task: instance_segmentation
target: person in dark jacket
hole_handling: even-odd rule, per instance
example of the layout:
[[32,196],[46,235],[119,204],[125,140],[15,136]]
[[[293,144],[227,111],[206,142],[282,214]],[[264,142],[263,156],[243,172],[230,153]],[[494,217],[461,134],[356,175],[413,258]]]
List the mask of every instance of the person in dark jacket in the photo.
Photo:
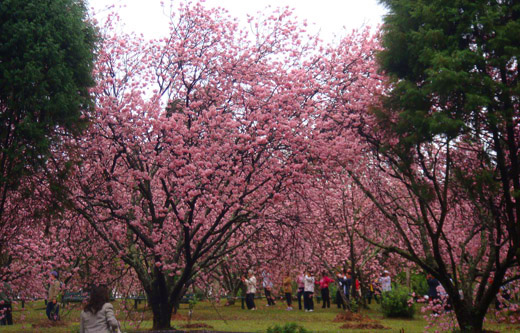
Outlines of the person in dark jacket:
[[346,305],[344,301],[343,296],[347,296],[345,294],[345,286],[347,277],[344,269],[343,272],[337,274],[336,277],[338,288],[336,294],[336,302],[338,309],[342,307],[344,308],[342,309],[346,309]]
[[4,282],[0,288],[0,326],[5,325],[13,325],[12,310],[12,302],[13,294],[12,290],[10,286],[7,282]]
[[344,292],[347,300],[349,301],[350,299],[350,295],[352,288],[353,282],[352,278],[352,274],[350,270],[347,270],[346,272],[346,276],[344,286]]
[[438,280],[434,278],[431,274],[428,274],[427,276],[428,292],[428,298],[430,302],[432,302],[437,299],[439,299],[439,295],[437,289],[437,288],[440,284]]
[[[427,278],[428,290],[428,302],[431,304],[437,304],[440,297],[437,288],[440,284],[438,280],[434,278],[431,274],[428,274],[426,278]],[[438,309],[434,309],[433,311],[435,316],[439,315],[439,311]]]

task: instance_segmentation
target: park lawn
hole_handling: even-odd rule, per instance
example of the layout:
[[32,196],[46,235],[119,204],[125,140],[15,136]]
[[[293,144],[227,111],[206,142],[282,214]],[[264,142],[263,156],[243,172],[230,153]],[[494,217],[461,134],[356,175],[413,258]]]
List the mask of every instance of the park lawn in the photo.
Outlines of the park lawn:
[[[383,318],[378,305],[373,304],[370,309],[361,311],[366,315],[377,320],[389,330],[352,330],[340,329],[341,324],[332,321],[343,310],[337,309],[335,305],[329,309],[322,309],[320,304],[316,304],[315,312],[311,313],[296,310],[286,311],[283,303],[279,302],[273,307],[265,307],[265,301],[257,300],[258,311],[241,310],[240,302],[233,306],[224,306],[207,302],[200,302],[195,306],[191,323],[201,323],[212,326],[212,330],[221,331],[244,332],[265,332],[267,328],[277,324],[282,325],[291,322],[296,323],[313,332],[422,332],[427,324],[418,310],[413,320]],[[26,307],[23,311],[18,304],[14,306],[14,320],[16,324],[12,326],[4,326],[0,327],[0,332],[79,332],[79,322],[80,304],[74,304],[60,312],[62,319],[58,326],[50,326],[45,314],[45,306],[43,301],[26,303]],[[152,326],[150,311],[144,308],[144,304],[139,305],[138,311],[124,312],[124,301],[116,301],[115,303],[118,318],[122,323],[124,333],[138,330],[145,331]],[[183,325],[187,324],[188,306],[184,303],[172,323],[175,328],[184,330]],[[489,329],[504,332],[520,332],[520,326],[494,324],[485,326]],[[131,308],[134,303],[128,302],[127,307]]]

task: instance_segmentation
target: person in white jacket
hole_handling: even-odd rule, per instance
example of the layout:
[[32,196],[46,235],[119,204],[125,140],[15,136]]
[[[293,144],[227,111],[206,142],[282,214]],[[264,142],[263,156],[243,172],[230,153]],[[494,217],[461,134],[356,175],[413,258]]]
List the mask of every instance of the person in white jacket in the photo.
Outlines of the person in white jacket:
[[254,301],[254,296],[256,292],[256,287],[257,281],[252,271],[250,270],[247,277],[243,277],[242,280],[245,283],[246,287],[246,304],[248,309],[251,310],[256,310],[256,307]]
[[392,287],[391,286],[391,278],[389,272],[386,270],[384,270],[382,275],[379,279],[380,286],[383,293],[391,291]]
[[81,313],[80,328],[80,333],[111,333],[120,331],[119,323],[115,317],[113,305],[109,303],[108,289],[104,286],[99,286],[94,288],[94,289],[91,293],[89,301]]
[[308,269],[304,275],[304,307],[306,312],[312,312],[314,309],[313,297],[315,284],[315,279],[314,277]]

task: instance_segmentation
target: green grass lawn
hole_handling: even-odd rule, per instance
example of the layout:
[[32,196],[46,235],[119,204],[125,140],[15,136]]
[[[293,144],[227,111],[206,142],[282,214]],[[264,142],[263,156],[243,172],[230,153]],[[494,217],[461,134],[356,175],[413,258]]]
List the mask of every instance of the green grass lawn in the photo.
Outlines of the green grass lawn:
[[[258,311],[241,310],[240,302],[232,306],[226,306],[204,302],[198,303],[195,307],[191,323],[200,323],[209,325],[216,331],[251,332],[265,332],[267,328],[279,324],[293,322],[303,326],[313,332],[422,332],[427,324],[419,310],[412,320],[383,318],[379,306],[373,304],[370,309],[362,310],[362,314],[376,320],[389,329],[383,330],[354,330],[340,329],[341,323],[332,322],[334,318],[343,311],[334,306],[329,309],[322,309],[320,304],[316,304],[315,312],[311,313],[295,310],[286,312],[284,303],[279,302],[273,307],[266,307],[264,300],[257,300]],[[15,326],[0,326],[0,332],[79,332],[79,322],[80,304],[75,304],[61,311],[62,321],[56,326],[50,326],[45,314],[45,306],[43,301],[26,303],[26,308],[22,310],[19,304],[15,305],[14,316]],[[144,304],[140,305],[137,311],[133,310],[129,312],[124,311],[125,304],[121,301],[116,301],[117,317],[121,321],[124,332],[132,332],[138,330],[144,331],[151,328],[151,311],[145,308]],[[187,324],[188,305],[183,304],[178,314],[172,321],[172,325],[178,329]],[[506,325],[487,325],[488,329],[503,332],[520,332],[520,326]],[[128,302],[127,307],[132,308],[133,302]]]

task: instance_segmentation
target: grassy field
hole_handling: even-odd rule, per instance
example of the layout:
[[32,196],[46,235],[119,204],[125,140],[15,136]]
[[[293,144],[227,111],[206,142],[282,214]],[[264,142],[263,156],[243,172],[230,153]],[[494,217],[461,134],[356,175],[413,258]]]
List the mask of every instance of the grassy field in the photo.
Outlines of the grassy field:
[[[318,304],[312,314],[296,310],[286,312],[284,304],[279,302],[273,307],[266,307],[264,301],[257,301],[258,311],[241,310],[240,302],[233,306],[226,306],[204,302],[198,303],[195,307],[192,318],[192,323],[208,325],[207,330],[239,332],[264,332],[271,326],[293,322],[303,326],[313,332],[423,332],[427,322],[423,319],[422,314],[418,310],[413,320],[393,319],[383,318],[378,305],[372,305],[370,309],[363,310],[362,314],[388,328],[383,330],[369,329],[362,330],[340,329],[344,322],[339,323],[333,321],[335,317],[344,311],[337,309],[334,304],[331,309],[323,309]],[[61,311],[62,320],[55,326],[51,326],[45,315],[45,306],[43,301],[27,303],[26,308],[22,310],[19,304],[15,305],[14,314],[15,326],[0,326],[0,332],[79,332],[79,321],[80,304],[73,305]],[[124,311],[125,303],[121,301],[116,301],[117,317],[121,321],[124,332],[147,331],[151,326],[151,313],[142,303],[137,311]],[[172,319],[172,324],[176,329],[186,330],[182,327],[187,324],[188,306],[183,304],[177,315]],[[520,332],[520,326],[515,326],[510,325],[487,325],[488,329],[501,332]],[[132,309],[133,302],[125,305]]]

